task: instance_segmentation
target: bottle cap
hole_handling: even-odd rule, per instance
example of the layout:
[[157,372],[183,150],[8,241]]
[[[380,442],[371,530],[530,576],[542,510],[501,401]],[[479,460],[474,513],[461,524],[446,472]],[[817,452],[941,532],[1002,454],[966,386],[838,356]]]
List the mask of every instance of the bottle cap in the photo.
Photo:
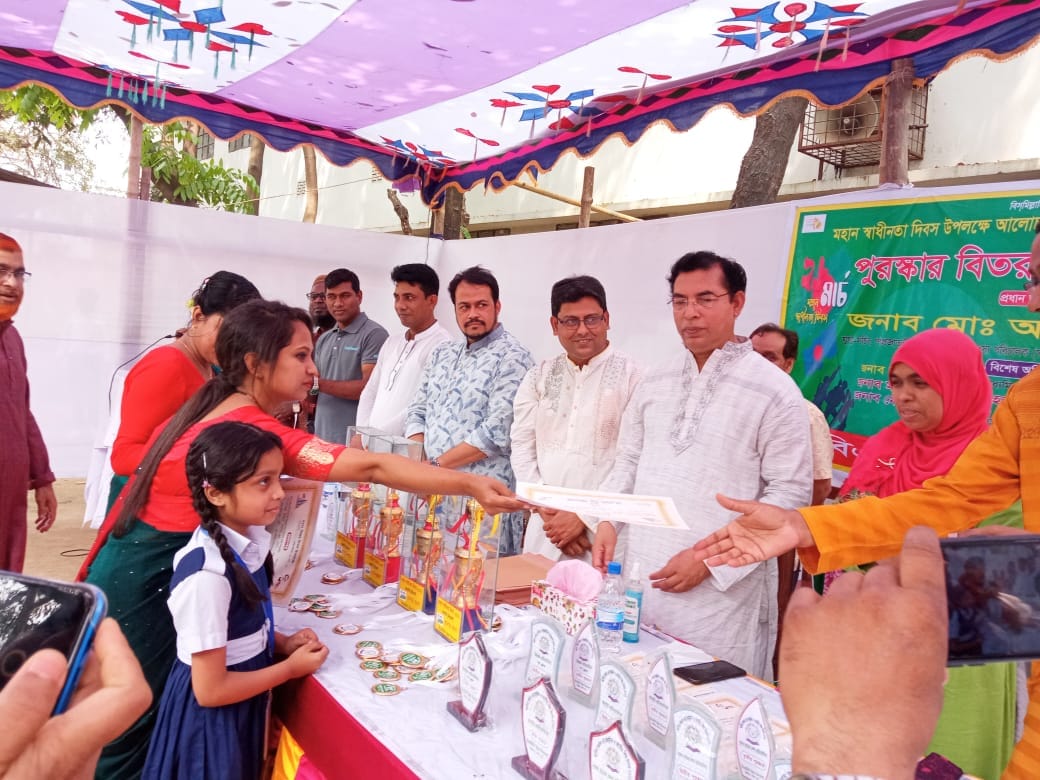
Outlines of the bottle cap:
[[608,575],[617,575],[621,574],[622,566],[620,562],[616,561],[611,561],[608,565]]

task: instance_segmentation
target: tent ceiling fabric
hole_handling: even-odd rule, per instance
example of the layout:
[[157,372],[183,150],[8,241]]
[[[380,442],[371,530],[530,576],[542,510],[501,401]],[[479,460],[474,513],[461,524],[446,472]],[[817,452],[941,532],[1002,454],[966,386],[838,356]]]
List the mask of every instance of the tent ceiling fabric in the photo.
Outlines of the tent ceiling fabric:
[[968,52],[1003,58],[1040,38],[1040,0],[935,0],[793,1],[738,0],[738,7],[719,0],[526,0],[521,4],[496,0],[4,0],[0,4],[0,89],[30,82],[47,84],[80,108],[119,101],[152,123],[194,118],[222,139],[253,130],[278,150],[312,142],[336,165],[368,158],[387,178],[420,187],[429,201],[449,183],[464,188],[513,181],[526,170],[548,170],[567,150],[587,155],[616,133],[634,143],[650,125],[664,120],[677,130],[690,129],[713,105],[726,104],[745,116],[762,110],[780,95],[800,93],[828,106],[847,102],[884,77],[893,58],[912,57],[918,78],[930,78]]

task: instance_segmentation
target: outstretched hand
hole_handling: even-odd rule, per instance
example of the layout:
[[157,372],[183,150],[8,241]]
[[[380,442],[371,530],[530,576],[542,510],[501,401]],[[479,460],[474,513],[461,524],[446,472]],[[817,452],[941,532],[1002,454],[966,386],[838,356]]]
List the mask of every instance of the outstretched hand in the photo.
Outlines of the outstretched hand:
[[697,560],[703,560],[710,566],[728,565],[736,567],[759,562],[776,557],[798,547],[812,546],[813,542],[811,534],[799,512],[756,501],[735,500],[719,494],[715,497],[724,508],[742,513],[725,526],[694,544]]
[[471,494],[473,498],[477,500],[489,515],[519,511],[525,508],[525,504],[510,490],[502,483],[489,477],[474,475],[474,482]]

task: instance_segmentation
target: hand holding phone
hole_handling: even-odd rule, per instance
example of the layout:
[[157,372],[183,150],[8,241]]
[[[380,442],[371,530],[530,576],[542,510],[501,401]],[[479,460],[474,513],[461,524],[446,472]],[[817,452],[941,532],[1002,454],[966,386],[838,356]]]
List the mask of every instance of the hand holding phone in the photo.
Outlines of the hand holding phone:
[[946,583],[949,624],[948,665],[1040,659],[1040,536],[1015,534],[945,539],[940,543],[946,567]]
[[105,619],[98,628],[92,651],[88,656],[78,686],[71,697],[71,706],[64,714],[51,715],[64,690],[68,671],[65,655],[53,649],[44,649],[30,656],[10,678],[0,694],[0,761],[0,777],[45,777],[51,780],[91,776],[101,748],[121,734],[144,713],[151,701],[151,692],[137,660],[114,619]]

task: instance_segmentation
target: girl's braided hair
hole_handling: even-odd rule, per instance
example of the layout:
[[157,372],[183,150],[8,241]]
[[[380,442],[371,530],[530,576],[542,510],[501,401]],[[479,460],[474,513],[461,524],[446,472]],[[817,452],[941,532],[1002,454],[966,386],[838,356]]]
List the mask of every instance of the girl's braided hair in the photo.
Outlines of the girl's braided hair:
[[200,524],[217,545],[224,561],[234,575],[238,590],[247,604],[254,607],[265,600],[249,572],[239,564],[220,525],[218,508],[208,500],[204,489],[210,486],[224,493],[231,493],[236,485],[246,480],[255,473],[261,458],[268,452],[282,447],[282,440],[275,434],[247,423],[235,422],[220,422],[208,427],[200,433],[189,447],[185,463],[185,467],[194,507],[200,518]]

